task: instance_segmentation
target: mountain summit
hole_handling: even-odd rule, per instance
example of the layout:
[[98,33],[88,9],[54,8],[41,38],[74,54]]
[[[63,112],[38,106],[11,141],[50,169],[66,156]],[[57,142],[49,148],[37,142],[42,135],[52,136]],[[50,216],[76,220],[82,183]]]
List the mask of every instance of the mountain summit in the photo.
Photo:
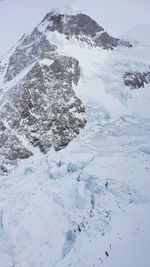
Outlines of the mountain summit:
[[[110,36],[107,32],[92,19],[88,15],[77,12],[68,7],[65,11],[53,10],[45,16],[41,23],[37,25],[30,35],[24,35],[22,38],[1,63],[0,67],[1,75],[1,102],[0,119],[1,143],[2,145],[1,150],[2,156],[1,165],[1,173],[7,173],[13,164],[12,163],[16,164],[18,159],[24,159],[34,154],[32,147],[38,147],[44,154],[53,146],[57,151],[63,148],[79,134],[80,130],[84,128],[86,121],[85,107],[81,100],[77,97],[73,87],[78,85],[81,75],[80,62],[73,57],[74,53],[68,57],[60,54],[58,48],[63,46],[67,42],[71,44],[73,42],[77,47],[82,45],[91,48],[98,48],[106,50],[111,50],[119,46],[132,47],[129,43]],[[26,142],[30,144],[30,147],[25,145]]]
[[122,45],[132,47],[132,46],[129,42],[120,40],[117,38],[112,37],[97,23],[87,15],[82,13],[79,11],[75,11],[71,9],[71,10],[67,7],[66,12],[62,10],[52,10],[51,12],[47,14],[43,20],[39,25],[38,30],[43,32],[43,31],[48,33],[49,31],[52,32],[56,31],[60,33],[60,34],[64,34],[67,39],[71,39],[74,38],[78,40],[79,41],[84,42],[93,47],[100,47],[104,49],[113,49],[118,46]]
[[81,10],[74,6],[70,5],[65,5],[65,6],[54,8],[52,8],[50,12],[54,13],[55,14],[62,14],[70,16],[79,14],[83,13]]

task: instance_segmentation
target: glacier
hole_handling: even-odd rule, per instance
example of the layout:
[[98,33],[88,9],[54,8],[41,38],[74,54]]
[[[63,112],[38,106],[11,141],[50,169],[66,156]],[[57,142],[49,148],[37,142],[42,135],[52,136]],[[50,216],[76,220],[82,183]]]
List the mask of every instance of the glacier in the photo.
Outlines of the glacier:
[[[57,31],[45,31],[47,24],[39,28],[44,32],[47,41],[57,47],[56,52],[63,57],[73,57],[79,62],[81,74],[78,84],[74,83],[72,87],[77,98],[81,100],[85,108],[87,122],[78,135],[63,149],[56,151],[53,147],[43,155],[38,147],[33,147],[28,139],[18,133],[17,137],[22,143],[33,155],[26,159],[20,160],[9,175],[3,175],[0,179],[0,267],[78,267],[128,267],[132,266],[141,267],[148,267],[150,240],[149,230],[150,220],[150,128],[150,85],[147,84],[142,88],[132,90],[124,84],[123,76],[126,71],[137,71],[142,73],[150,69],[150,62],[149,57],[150,47],[139,43],[129,47],[117,47],[112,50],[105,50],[100,47],[92,46],[82,40],[78,40],[74,35],[70,40]],[[10,81],[3,83],[4,73],[1,74],[2,79],[0,87],[2,90],[0,110],[8,100],[8,92],[28,74],[35,64],[31,62],[26,66]],[[47,57],[38,59],[39,64],[48,68],[52,65],[55,59]],[[14,48],[2,63],[7,65],[10,57],[14,52]],[[82,119],[83,114],[77,114],[78,119]]]

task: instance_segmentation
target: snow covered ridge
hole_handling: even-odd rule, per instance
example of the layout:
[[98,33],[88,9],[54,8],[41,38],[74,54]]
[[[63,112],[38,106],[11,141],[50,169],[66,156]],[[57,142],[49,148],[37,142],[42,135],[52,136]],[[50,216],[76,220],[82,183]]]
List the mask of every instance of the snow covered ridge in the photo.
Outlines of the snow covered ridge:
[[[107,32],[93,20],[88,16],[79,12],[75,12],[68,7],[66,11],[53,11],[46,15],[43,21],[33,30],[31,34],[23,36],[16,45],[1,62],[0,69],[1,74],[0,81],[0,88],[1,108],[0,106],[1,132],[1,173],[6,173],[17,164],[18,159],[23,159],[29,157],[34,154],[33,148],[37,147],[45,154],[52,146],[57,150],[65,147],[72,140],[77,136],[86,123],[85,108],[82,102],[76,95],[73,88],[73,84],[77,85],[79,81],[81,73],[79,63],[76,59],[72,58],[72,55],[62,57],[58,51],[58,47],[63,46],[63,42],[58,44],[51,35],[52,33],[59,35],[58,39],[64,38],[69,45],[74,39],[78,48],[82,44],[87,44],[88,48],[97,47],[105,50],[109,50],[113,49],[121,43],[119,39],[109,36]],[[123,46],[130,46],[130,44],[122,43]]]
[[57,14],[63,14],[68,15],[70,16],[79,14],[83,13],[82,11],[75,7],[73,6],[67,5],[61,8],[53,8],[51,11],[51,13],[59,15]]
[[[57,48],[58,44],[64,45],[68,42],[76,42],[76,45],[86,44],[90,47],[96,47],[101,48],[105,50],[111,50],[117,47],[133,47],[128,41],[117,38],[112,37],[99,25],[95,21],[85,14],[80,13],[76,15],[67,15],[63,13],[59,13],[49,12],[45,17],[41,23],[33,30],[31,34],[22,37],[13,53],[10,56],[9,61],[5,75],[5,82],[12,80],[23,69],[28,66],[32,63],[38,60],[45,58],[53,59],[57,57]],[[56,33],[58,41],[55,43],[54,37]]]
[[46,33],[51,32],[55,32],[55,31],[64,35],[68,39],[76,38],[77,40],[88,44],[89,46],[94,47],[100,47],[107,50],[112,49],[119,46],[132,47],[132,44],[128,41],[117,38],[115,38],[111,36],[95,21],[87,15],[83,13],[76,13],[66,12],[62,10],[61,12],[53,12],[53,11],[47,14],[40,24],[38,25],[37,29],[41,32]]
[[[19,159],[23,159],[34,155],[34,147],[38,147],[44,154],[52,147],[58,150],[64,147],[79,134],[86,124],[85,106],[79,97],[75,92],[76,88],[73,85],[77,86],[81,79],[81,69],[86,68],[86,63],[82,65],[82,58],[77,60],[71,56],[77,57],[84,52],[86,58],[91,50],[90,57],[94,57],[96,52],[98,56],[96,60],[101,61],[101,54],[105,53],[106,58],[114,48],[130,50],[131,45],[127,42],[110,36],[104,29],[88,16],[79,12],[75,13],[68,9],[68,12],[62,11],[52,12],[48,13],[40,24],[28,36],[24,35],[18,43],[8,54],[2,61],[0,67],[0,94],[1,144],[4,144],[1,148],[1,173],[6,173],[16,165]],[[122,85],[123,81],[125,85],[129,85],[125,78],[125,74],[134,69],[140,71],[148,69],[147,64],[125,62],[119,60],[118,63],[106,65],[106,70],[102,71],[96,70],[102,76],[102,80],[106,83],[106,91],[120,98],[121,103],[125,102],[129,95],[126,90]],[[114,89],[112,86],[118,77],[120,81]],[[94,63],[89,58],[90,66]],[[142,85],[149,82],[148,78]],[[115,76],[110,75],[115,71]],[[108,79],[108,69],[110,74]],[[113,77],[113,81],[109,78]]]
[[[11,52],[6,61],[2,61],[1,72],[1,110],[0,114],[1,122],[2,141],[3,147],[1,148],[3,156],[2,165],[1,169],[6,171],[4,165],[10,166],[11,161],[17,164],[17,158],[22,159],[34,154],[32,147],[37,147],[45,154],[52,146],[57,150],[66,146],[80,131],[86,124],[85,113],[85,107],[80,99],[76,95],[74,90],[73,83],[77,86],[81,76],[80,64],[82,60],[77,60],[72,57],[73,50],[79,49],[81,51],[93,49],[93,57],[96,48],[101,50],[97,50],[99,55],[104,50],[108,51],[113,50],[117,45],[128,48],[130,44],[116,38],[109,36],[107,32],[86,14],[70,12],[68,9],[68,12],[62,11],[52,12],[48,13],[42,22],[33,30],[31,34],[23,37],[15,48]],[[125,75],[130,69],[130,63],[119,63],[110,65],[110,71],[114,70],[120,77],[124,81],[125,85],[129,85],[125,79]],[[18,146],[11,145],[13,138],[19,142],[25,150],[24,156],[18,153]],[[125,89],[120,89],[116,88],[114,92],[121,95],[120,100],[122,101]],[[61,56],[63,49],[69,48],[71,44],[72,47],[68,54]],[[137,66],[141,71],[141,66],[147,67],[147,65],[134,63],[131,64]],[[8,135],[12,136],[8,150],[7,139]],[[114,93],[110,85],[107,80],[109,89],[108,92]],[[81,49],[80,48],[81,44],[88,44]],[[102,73],[104,83],[106,78]],[[106,73],[109,69],[107,65]],[[28,141],[30,145],[28,149]]]

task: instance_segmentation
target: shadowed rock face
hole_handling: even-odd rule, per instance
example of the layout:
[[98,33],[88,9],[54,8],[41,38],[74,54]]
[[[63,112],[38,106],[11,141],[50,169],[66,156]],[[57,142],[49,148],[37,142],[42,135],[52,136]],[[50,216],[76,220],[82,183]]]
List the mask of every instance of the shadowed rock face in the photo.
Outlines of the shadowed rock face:
[[83,41],[87,43],[92,46],[96,46],[100,47],[104,49],[112,49],[120,45],[129,47],[133,46],[127,42],[121,42],[121,40],[117,38],[112,37],[100,26],[92,19],[87,15],[85,14],[70,15],[60,14],[56,14],[52,12],[49,12],[41,23],[48,21],[49,23],[46,30],[49,31],[57,31],[62,34],[65,34],[67,39],[71,39],[74,35],[78,40]]
[[[63,148],[79,134],[80,129],[84,127],[86,123],[85,114],[85,109],[80,99],[77,98],[72,87],[73,83],[77,84],[80,77],[80,71],[79,62],[71,57],[60,56],[49,66],[38,63],[36,63],[23,80],[10,91],[9,99],[0,112],[0,120],[2,132],[1,137],[1,153],[9,156],[9,162],[11,161],[16,162],[16,160],[26,158],[32,155],[32,152],[25,148],[19,140],[20,136],[23,136],[32,146],[37,147],[45,154],[53,146],[55,150],[59,150]],[[6,168],[4,163],[2,166]]]
[[150,83],[150,71],[146,72],[142,72],[144,73],[138,72],[126,72],[123,77],[124,82],[126,86],[130,87],[132,89],[138,89],[145,86],[145,84],[146,84]]
[[37,30],[34,30],[31,35],[24,37],[20,42],[20,43],[11,57],[10,57],[8,66],[7,71],[5,77],[5,82],[11,80],[25,68],[29,66],[33,63],[43,58],[54,59],[55,56],[54,53],[56,49],[56,45],[50,44],[45,35],[44,35]]
[[97,32],[102,32],[105,30],[100,26],[93,20],[88,16],[84,14],[72,15],[58,14],[50,13],[46,15],[46,16],[42,22],[46,21],[53,22],[48,24],[47,30],[53,31],[57,31],[66,35],[67,37],[68,38],[74,35],[77,36],[81,35],[85,35],[91,37],[95,37]]

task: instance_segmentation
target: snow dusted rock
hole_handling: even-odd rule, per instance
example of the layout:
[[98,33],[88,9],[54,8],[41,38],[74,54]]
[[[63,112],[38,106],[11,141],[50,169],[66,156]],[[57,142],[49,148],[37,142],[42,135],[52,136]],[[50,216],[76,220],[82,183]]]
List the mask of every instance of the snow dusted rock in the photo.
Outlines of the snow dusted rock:
[[138,89],[145,86],[145,84],[146,84],[150,83],[150,71],[148,72],[126,72],[123,77],[124,82],[126,86],[128,86],[132,89]]
[[0,63],[0,74],[3,73],[4,69],[5,68],[1,66],[1,60]]
[[72,6],[68,5],[64,5],[66,6],[62,6],[61,8],[56,7],[58,8],[52,8],[51,12],[55,13],[56,14],[61,14],[70,15],[74,15],[81,14],[82,12],[81,10],[76,7],[71,5]]
[[[23,80],[11,90],[7,103],[4,106],[1,111],[0,116],[2,127],[2,154],[5,146],[8,148],[4,154],[8,154],[9,160],[15,160],[21,158],[26,158],[33,154],[25,148],[22,148],[19,140],[18,139],[20,135],[23,135],[29,142],[31,144],[40,148],[41,152],[46,153],[52,146],[57,150],[63,148],[73,139],[78,135],[81,128],[83,128],[86,123],[85,115],[85,109],[80,99],[77,98],[71,84],[77,84],[80,76],[80,70],[79,63],[76,59],[63,56],[59,56],[50,66],[44,65],[41,63],[36,63]],[[18,134],[18,138],[15,135],[11,136],[11,129]],[[4,126],[5,121],[10,129],[10,133]],[[14,143],[18,143],[18,147],[14,149]]]
[[87,43],[90,46],[96,47],[100,47],[107,50],[109,49],[113,49],[118,46],[123,46],[132,47],[132,45],[127,41],[121,41],[120,39],[112,37],[96,22],[87,15],[86,14],[78,13],[75,15],[70,14],[61,12],[57,12],[51,11],[53,12],[48,13],[40,24],[39,23],[38,29],[41,30],[54,32],[56,31],[60,33],[65,35],[67,39],[72,39],[70,38],[74,37],[79,41]]
[[1,154],[0,161],[0,175],[7,174],[10,170],[14,169],[14,165],[15,167],[17,163],[17,159],[24,159],[30,157],[32,154],[32,152],[28,150],[30,149],[25,148],[21,141],[19,139],[13,132],[11,129],[6,128],[3,122],[1,120],[0,123],[0,156]]
[[41,33],[36,29],[30,34],[32,35],[24,36],[20,41],[20,42],[15,51],[10,58],[7,70],[5,77],[5,82],[11,80],[18,74],[26,67],[27,67],[31,64],[38,61],[39,60],[45,58],[54,59],[54,51],[56,50],[56,46],[50,43],[46,38],[46,36]]

